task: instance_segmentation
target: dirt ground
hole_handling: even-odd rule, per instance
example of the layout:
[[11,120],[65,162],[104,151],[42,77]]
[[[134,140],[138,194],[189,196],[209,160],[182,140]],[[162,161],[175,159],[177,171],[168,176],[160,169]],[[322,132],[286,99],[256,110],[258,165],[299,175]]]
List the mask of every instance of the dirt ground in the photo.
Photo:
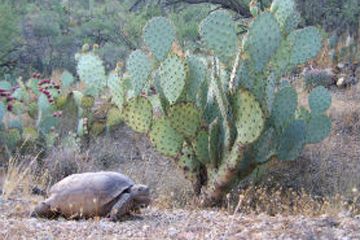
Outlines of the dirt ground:
[[79,221],[53,220],[46,220],[29,218],[28,215],[33,203],[20,199],[14,199],[5,201],[0,199],[0,240],[35,239],[180,239],[184,240],[194,239],[290,239],[360,239],[360,216],[351,217],[344,214],[333,216],[324,215],[317,217],[308,217],[300,215],[292,216],[279,215],[271,216],[264,214],[256,215],[252,214],[244,215],[239,213],[231,214],[226,211],[218,209],[188,209],[161,209],[152,207],[142,211],[141,215],[136,215],[125,221],[115,223],[102,219],[83,220]]

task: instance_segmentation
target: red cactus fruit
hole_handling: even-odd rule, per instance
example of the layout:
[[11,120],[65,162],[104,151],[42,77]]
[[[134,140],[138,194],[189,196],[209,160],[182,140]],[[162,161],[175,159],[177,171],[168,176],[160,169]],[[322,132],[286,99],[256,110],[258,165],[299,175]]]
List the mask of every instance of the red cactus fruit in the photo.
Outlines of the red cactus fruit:
[[12,104],[8,104],[7,106],[7,110],[11,112],[12,112],[13,108],[13,105]]

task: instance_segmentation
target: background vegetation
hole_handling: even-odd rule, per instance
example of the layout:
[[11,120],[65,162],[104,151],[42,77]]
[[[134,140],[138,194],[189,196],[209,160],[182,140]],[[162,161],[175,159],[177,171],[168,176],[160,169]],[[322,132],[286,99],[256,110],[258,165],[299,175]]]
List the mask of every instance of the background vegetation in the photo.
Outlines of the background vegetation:
[[[249,5],[250,1],[208,1],[186,0],[182,1],[162,0],[81,0],[77,1],[37,0],[0,0],[0,81],[5,80],[15,85],[21,76],[27,84],[29,79],[33,79],[33,72],[40,72],[43,79],[53,76],[66,70],[74,76],[77,74],[75,54],[82,51],[82,46],[96,46],[97,55],[104,61],[105,71],[109,72],[114,69],[125,68],[125,62],[131,52],[142,47],[142,30],[148,20],[155,16],[166,16],[174,23],[177,36],[177,42],[184,51],[198,52],[203,51],[198,29],[199,23],[211,12],[220,7],[230,10],[233,14],[235,20],[237,35],[241,37],[248,30],[247,25],[251,16]],[[342,0],[302,1],[298,0],[298,7],[303,17],[300,23],[301,27],[314,25],[322,28],[327,48],[324,54],[327,62],[336,65],[340,63],[359,63],[359,32],[360,2],[355,0]],[[54,181],[77,170],[89,169],[73,161],[72,166],[60,167],[63,171]],[[96,146],[97,140],[81,145],[69,138],[68,142],[62,145],[79,147],[76,151],[82,152],[81,146]],[[264,9],[270,7],[271,1],[258,1],[258,7]],[[97,159],[104,160],[104,165],[109,165],[109,151]],[[93,118],[102,122],[101,111]],[[41,164],[54,164],[45,160]],[[48,87],[56,89],[56,84]],[[48,150],[47,155],[52,155]]]

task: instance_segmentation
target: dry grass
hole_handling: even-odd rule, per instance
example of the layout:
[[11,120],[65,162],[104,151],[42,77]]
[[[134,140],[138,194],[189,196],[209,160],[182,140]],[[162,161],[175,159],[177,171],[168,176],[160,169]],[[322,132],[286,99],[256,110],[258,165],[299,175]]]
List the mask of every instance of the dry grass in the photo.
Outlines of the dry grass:
[[31,192],[31,169],[38,157],[38,155],[34,157],[29,161],[19,161],[19,158],[15,156],[15,157],[10,158],[6,171],[4,171],[4,178],[2,186],[2,199],[9,199],[12,195],[21,193],[22,194],[29,196]]
[[[232,208],[233,204],[228,207],[230,211],[240,212],[244,214],[266,214],[272,216],[280,214],[285,216],[294,215],[301,215],[311,217],[320,216],[324,214],[334,216],[344,213],[352,215],[356,215],[360,214],[360,194],[356,188],[353,189],[352,196],[342,196],[338,194],[327,197],[320,197],[312,196],[303,189],[297,191],[291,188],[286,188],[279,185],[270,187],[265,184],[263,185],[253,185],[241,190],[236,198],[238,202],[235,210]],[[270,179],[267,181],[271,182],[274,181]]]

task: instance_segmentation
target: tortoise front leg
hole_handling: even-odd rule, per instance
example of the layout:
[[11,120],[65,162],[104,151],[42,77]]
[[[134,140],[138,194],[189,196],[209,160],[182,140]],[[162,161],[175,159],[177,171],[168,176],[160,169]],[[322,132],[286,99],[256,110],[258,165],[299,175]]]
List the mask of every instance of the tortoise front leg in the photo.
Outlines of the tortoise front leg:
[[115,221],[119,220],[125,215],[128,213],[129,213],[133,206],[133,198],[131,194],[129,193],[123,193],[119,199],[112,208],[110,214],[110,220]]

